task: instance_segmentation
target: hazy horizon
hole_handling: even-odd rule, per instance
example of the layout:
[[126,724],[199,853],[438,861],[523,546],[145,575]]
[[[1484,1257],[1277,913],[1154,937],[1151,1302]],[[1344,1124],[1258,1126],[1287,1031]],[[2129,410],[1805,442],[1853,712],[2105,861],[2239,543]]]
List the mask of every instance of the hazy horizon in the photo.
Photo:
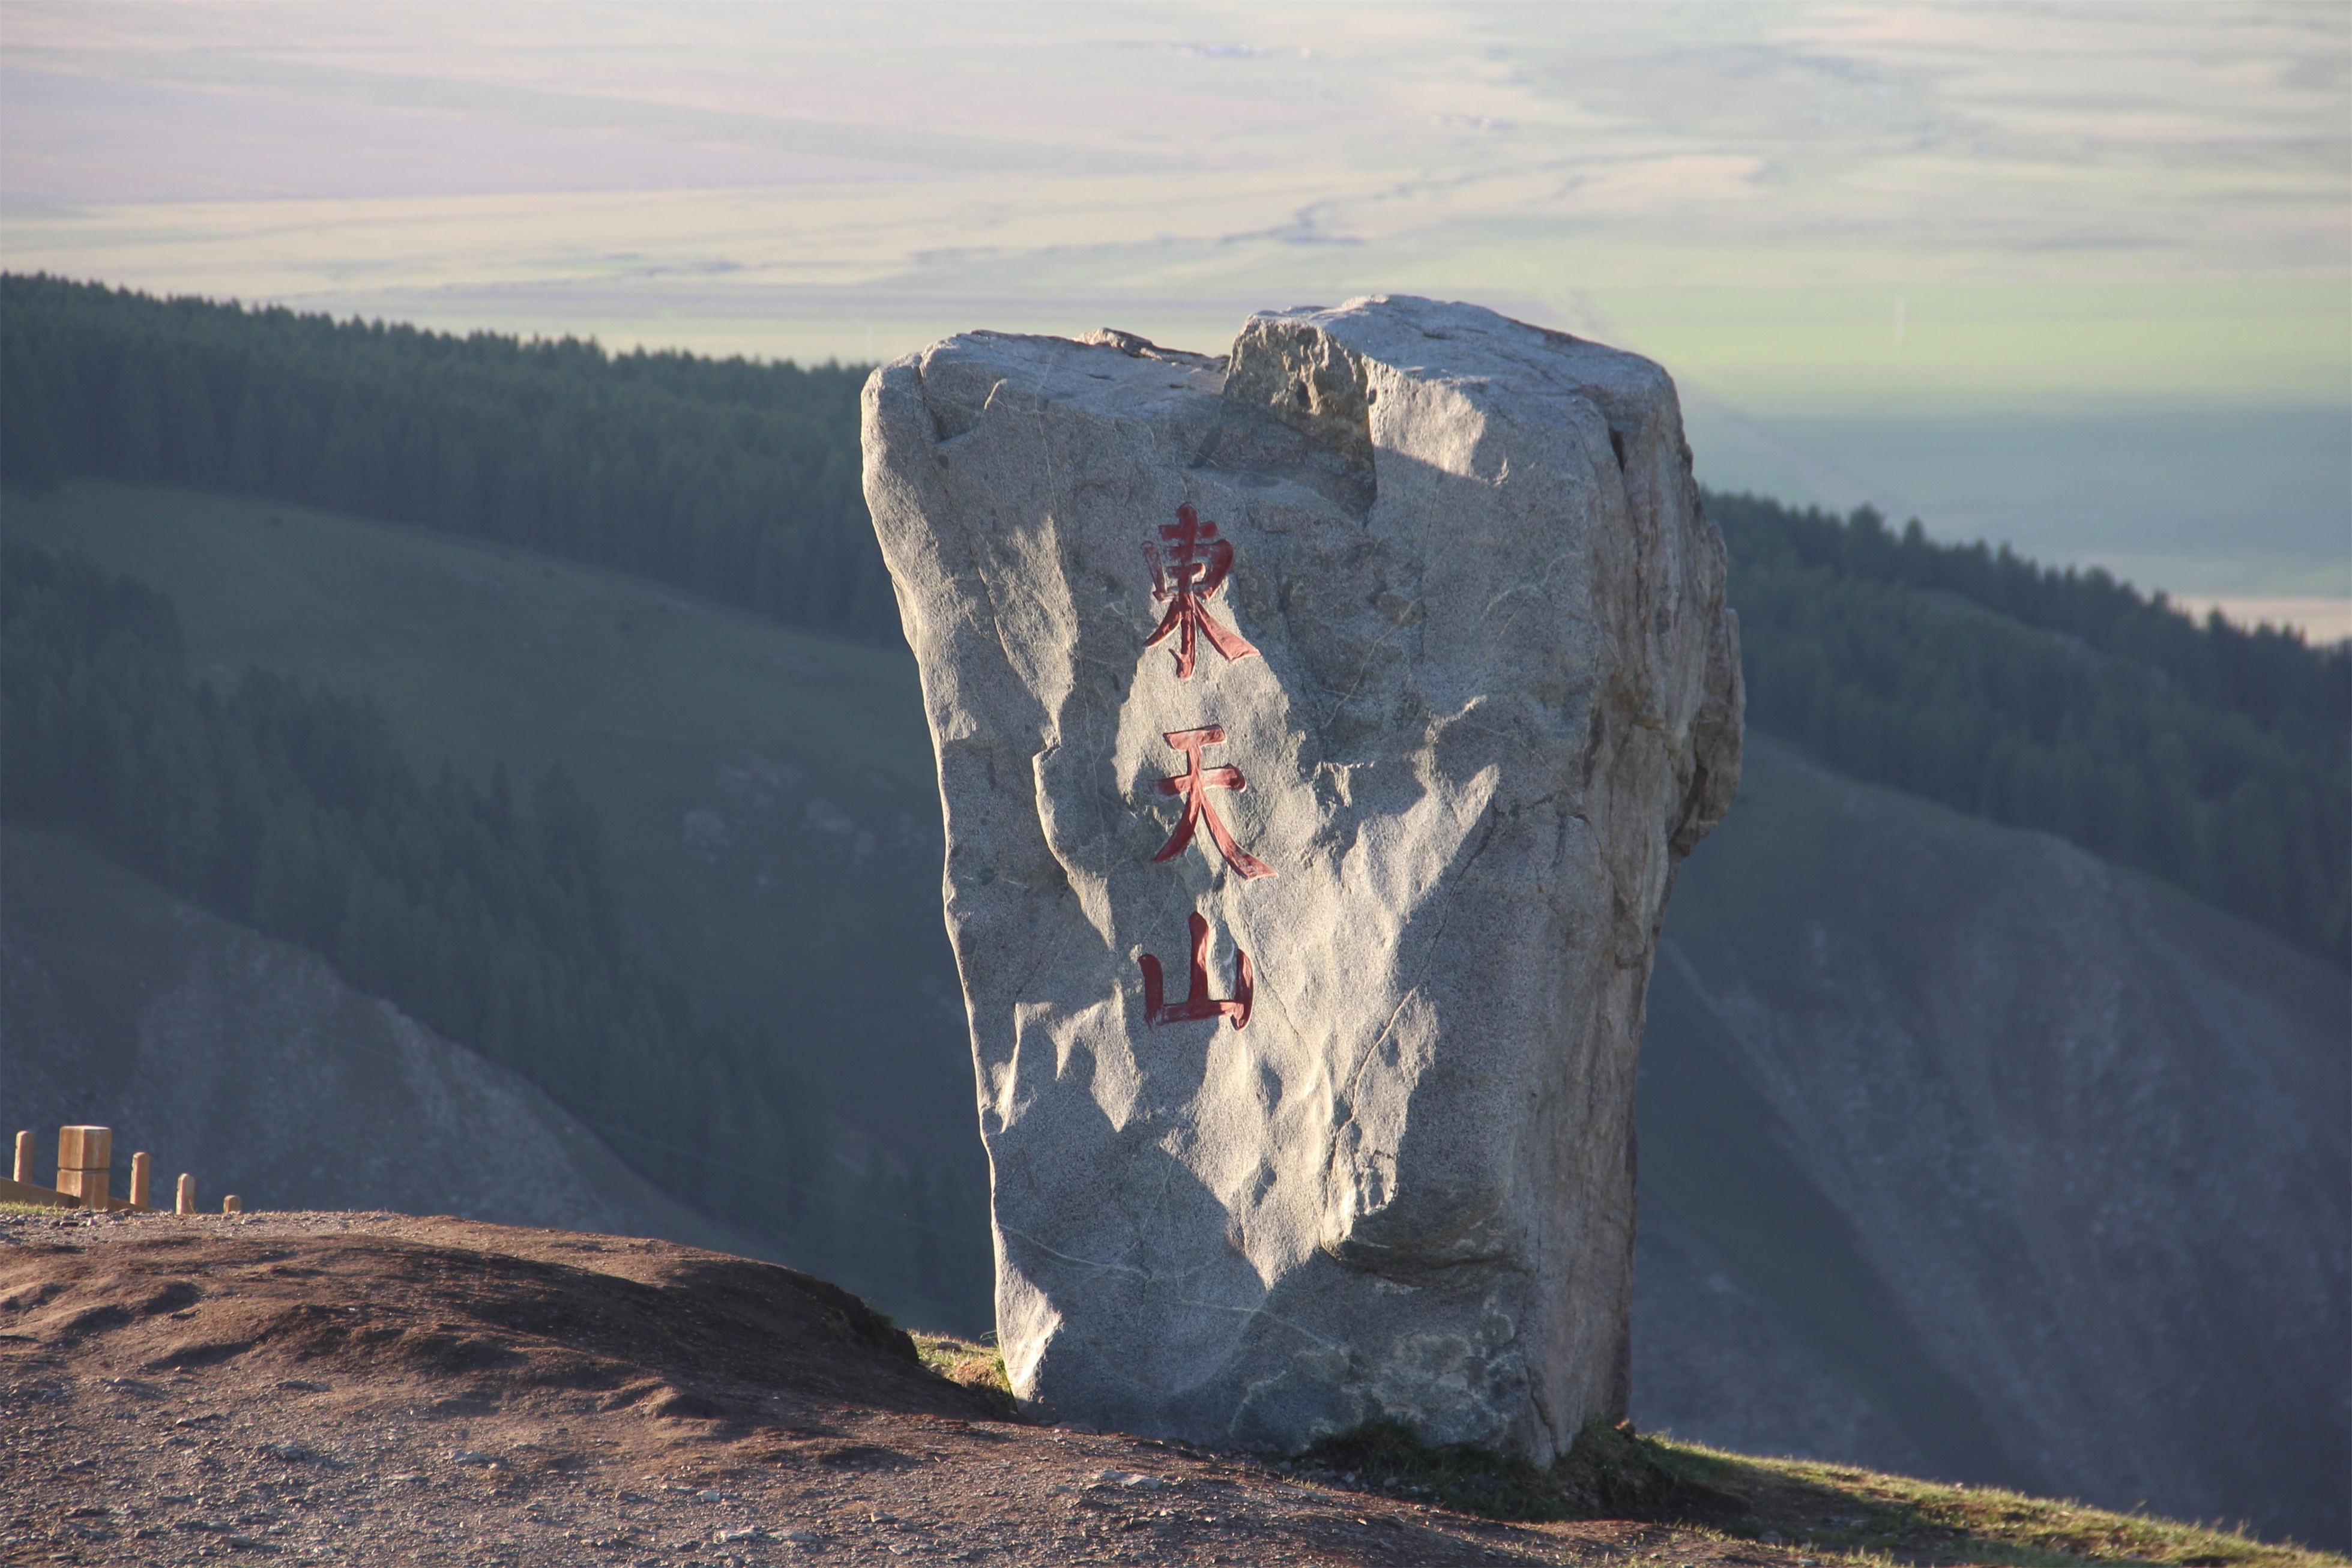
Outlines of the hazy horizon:
[[970,327],[1073,333],[1112,324],[1188,347],[1220,349],[1249,310],[1397,291],[1466,299],[1654,354],[1677,375],[1703,479],[1843,508],[1867,500],[1943,538],[1983,538],[2329,637],[2352,631],[2351,19],[2340,5],[1094,6],[478,6],[0,5],[0,258],[8,268],[418,323],[812,360],[886,358]]

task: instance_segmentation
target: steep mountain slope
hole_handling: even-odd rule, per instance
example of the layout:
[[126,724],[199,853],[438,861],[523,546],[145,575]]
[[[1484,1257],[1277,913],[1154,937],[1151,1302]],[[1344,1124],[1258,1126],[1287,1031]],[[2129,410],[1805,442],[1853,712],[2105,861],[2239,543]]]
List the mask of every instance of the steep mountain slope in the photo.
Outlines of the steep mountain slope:
[[[163,589],[178,605],[193,667],[225,687],[251,663],[376,700],[414,763],[428,775],[445,757],[477,781],[501,761],[528,778],[561,759],[596,807],[631,932],[657,964],[683,980],[705,1012],[774,1021],[805,1064],[830,1079],[836,1113],[912,1164],[947,1163],[976,1189],[985,1175],[972,1119],[961,1000],[938,910],[940,824],[910,658],[797,632],[641,580],[426,531],[258,501],[161,488],[88,483],[40,498],[6,497],[8,537],[79,552]],[[985,1278],[984,1247],[969,1266]]]
[[160,1195],[182,1170],[197,1175],[201,1207],[236,1192],[250,1209],[304,1206],[443,1213],[504,1223],[652,1236],[762,1256],[761,1243],[656,1190],[537,1088],[341,983],[320,958],[216,919],[142,881],[70,837],[12,828],[0,834],[0,1114],[7,1132],[33,1129],[46,1158],[58,1124],[89,1121],[117,1129],[115,1192],[126,1192],[132,1150],[154,1153]]
[[2227,1515],[2327,1543],[2346,1540],[2352,1169],[2345,1110],[2352,1087],[2352,1026],[2341,974],[2252,926],[2040,834],[2006,829],[1830,773],[1755,735],[1736,812],[1684,869],[1652,987],[1642,1090],[1642,1257],[1637,1277],[1636,1418],[1706,1441],[1831,1455],[2206,1517]]

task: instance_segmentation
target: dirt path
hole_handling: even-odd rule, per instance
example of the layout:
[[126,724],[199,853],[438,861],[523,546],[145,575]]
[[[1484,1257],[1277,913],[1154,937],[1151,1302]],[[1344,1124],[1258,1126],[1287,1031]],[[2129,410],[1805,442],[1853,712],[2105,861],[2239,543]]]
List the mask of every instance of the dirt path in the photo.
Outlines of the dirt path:
[[1299,1480],[1249,1457],[1023,1424],[919,1364],[902,1336],[843,1291],[795,1271],[672,1244],[379,1215],[300,1214],[176,1218],[0,1218],[0,1561],[170,1564],[243,1555],[348,1563],[638,1565],[897,1563],[1435,1565],[1628,1561],[1680,1564],[1795,1563],[1794,1553],[1690,1531],[1621,1522],[1512,1526]]

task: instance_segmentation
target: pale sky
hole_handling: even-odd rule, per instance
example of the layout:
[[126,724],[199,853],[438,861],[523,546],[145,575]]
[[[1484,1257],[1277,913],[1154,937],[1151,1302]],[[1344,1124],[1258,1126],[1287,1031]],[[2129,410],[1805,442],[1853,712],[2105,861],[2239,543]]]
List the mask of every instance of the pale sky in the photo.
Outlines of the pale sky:
[[1391,290],[1466,299],[1653,353],[1682,384],[1703,479],[1843,507],[1866,499],[1944,537],[2004,539],[2050,561],[2106,564],[2144,585],[2338,635],[2352,630],[2352,7],[2333,4],[1309,5],[8,4],[0,4],[0,259],[8,268],[373,317],[809,360],[888,357],[968,327],[1077,333],[1106,323],[1213,352],[1252,310]]

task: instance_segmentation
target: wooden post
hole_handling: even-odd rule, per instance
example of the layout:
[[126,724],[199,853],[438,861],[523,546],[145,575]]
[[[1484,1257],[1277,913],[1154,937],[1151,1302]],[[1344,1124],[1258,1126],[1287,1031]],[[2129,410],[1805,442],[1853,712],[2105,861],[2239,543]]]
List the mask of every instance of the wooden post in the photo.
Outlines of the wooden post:
[[105,1209],[110,1184],[111,1130],[101,1126],[70,1125],[60,1128],[57,1191],[80,1198],[80,1207]]
[[16,1137],[15,1150],[14,1178],[16,1182],[27,1184],[34,1184],[35,1140],[32,1132],[28,1130],[19,1131]]
[[195,1212],[196,1185],[193,1174],[183,1173],[178,1179],[174,1213],[180,1215],[193,1215]]
[[236,1194],[227,1194],[223,1199],[223,1214],[227,1215],[242,1214],[241,1198]]
[[152,1157],[147,1152],[138,1152],[132,1155],[131,1173],[130,1202],[135,1206],[142,1208],[151,1206]]

